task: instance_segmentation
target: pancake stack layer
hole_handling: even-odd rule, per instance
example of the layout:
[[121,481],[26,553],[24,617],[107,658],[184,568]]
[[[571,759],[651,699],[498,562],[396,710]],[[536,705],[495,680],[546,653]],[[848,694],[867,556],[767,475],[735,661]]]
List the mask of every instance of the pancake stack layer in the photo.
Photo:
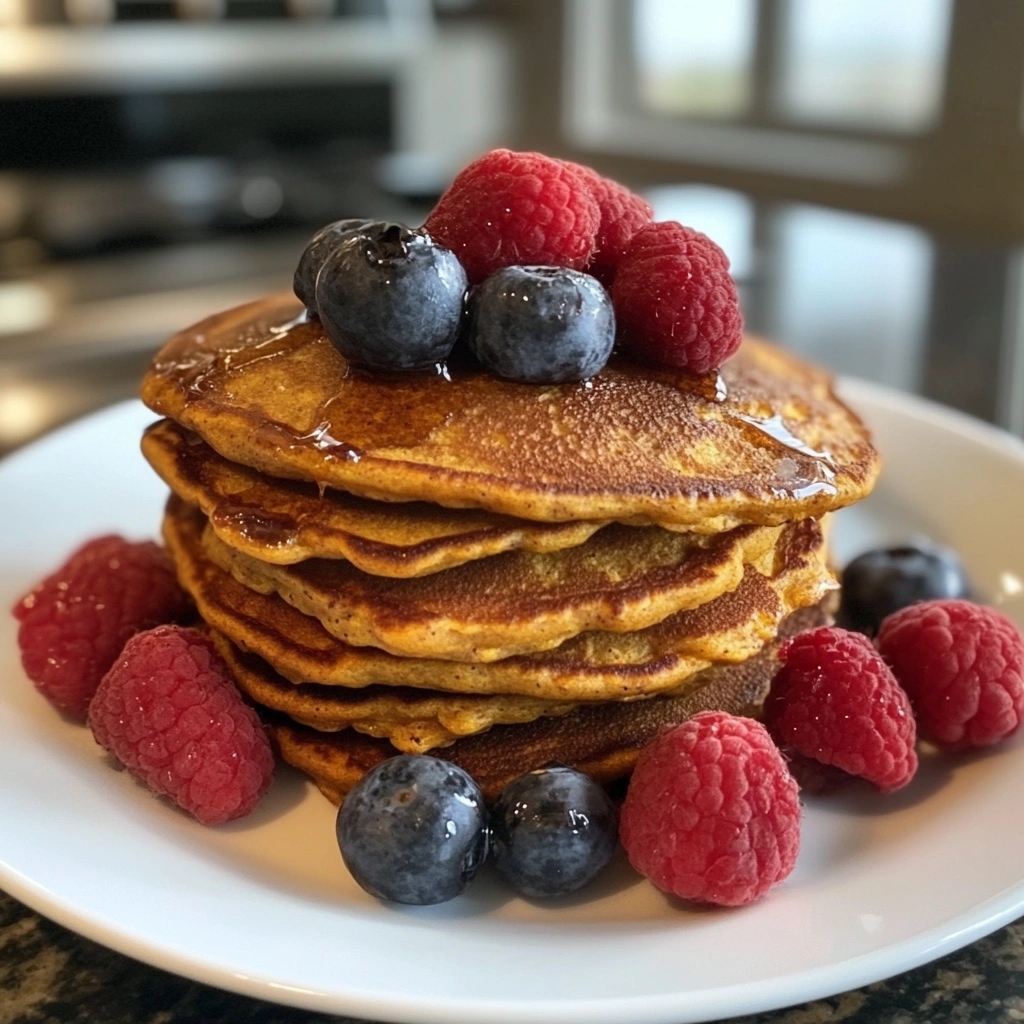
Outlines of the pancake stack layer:
[[145,432],[143,453],[171,489],[163,533],[178,573],[244,693],[256,704],[284,759],[307,772],[336,803],[372,765],[398,752],[433,753],[466,767],[491,799],[517,774],[553,761],[572,764],[607,782],[629,773],[639,750],[659,728],[707,708],[757,715],[776,665],[775,652],[784,637],[827,620],[828,595],[836,586],[826,564],[820,517],[868,494],[878,471],[877,457],[861,423],[833,394],[827,376],[753,339],[715,374],[698,378],[614,360],[591,382],[545,386],[508,383],[470,366],[451,365],[435,374],[373,375],[350,367],[292,297],[282,294],[218,315],[174,337],[158,355],[143,384],[143,399],[163,418]]

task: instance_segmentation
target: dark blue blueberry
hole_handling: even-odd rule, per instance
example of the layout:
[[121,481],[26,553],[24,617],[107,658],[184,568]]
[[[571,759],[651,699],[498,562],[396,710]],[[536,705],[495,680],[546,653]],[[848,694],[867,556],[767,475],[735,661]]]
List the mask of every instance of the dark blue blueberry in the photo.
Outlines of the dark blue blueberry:
[[367,227],[373,222],[363,219],[344,219],[329,224],[322,228],[312,237],[302,254],[294,275],[293,284],[295,294],[313,315],[317,315],[315,292],[316,279],[325,259],[332,249],[346,237]]
[[347,796],[337,816],[337,838],[344,862],[359,886],[378,898],[404,904],[423,905],[441,903],[460,895],[471,882],[487,854],[487,822],[485,806],[479,787],[467,773],[449,762],[426,756],[400,755],[383,762],[364,776]]
[[615,341],[615,319],[611,298],[595,277],[565,268],[540,266],[510,266],[494,272],[470,295],[466,341],[480,362],[497,375],[511,380],[535,383],[555,383],[587,379],[597,374],[606,364]]
[[954,552],[942,547],[926,548],[908,546],[865,552],[849,563],[842,575],[841,605],[838,620],[843,627],[874,636],[884,618],[899,609],[918,602],[933,599],[954,599],[970,597],[970,585],[960,560]]
[[322,325],[335,346],[352,363],[378,370],[408,370],[429,368],[446,360],[454,344],[460,326],[467,283],[465,272],[454,253],[435,244],[427,234],[397,225],[377,222],[346,238],[327,255],[316,281],[316,301]]
[[497,870],[518,893],[533,898],[554,897],[574,892],[593,880],[607,865],[617,845],[617,824],[615,808],[604,790],[590,777],[564,765],[552,765],[518,777],[506,786],[491,813],[491,858]]

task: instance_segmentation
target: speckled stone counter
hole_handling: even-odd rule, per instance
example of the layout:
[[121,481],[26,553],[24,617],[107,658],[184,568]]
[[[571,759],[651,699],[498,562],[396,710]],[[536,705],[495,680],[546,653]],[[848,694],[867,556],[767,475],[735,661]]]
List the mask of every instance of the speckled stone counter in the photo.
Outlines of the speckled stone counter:
[[[334,1017],[282,1007],[221,991],[154,969],[85,939],[41,917],[7,895],[0,893],[0,1024],[244,1024],[316,1024],[320,1022],[352,1022],[352,1018]],[[890,980],[799,1007],[738,1019],[744,1024],[830,1024],[841,1021],[851,1024],[943,1024],[989,1024],[1024,1021],[1024,918],[964,950]]]

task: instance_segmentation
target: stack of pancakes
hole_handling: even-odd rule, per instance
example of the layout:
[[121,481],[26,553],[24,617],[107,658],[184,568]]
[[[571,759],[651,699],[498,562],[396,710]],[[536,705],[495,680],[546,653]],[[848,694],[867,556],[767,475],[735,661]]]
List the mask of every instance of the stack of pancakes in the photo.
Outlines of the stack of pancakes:
[[374,764],[398,752],[435,753],[466,768],[492,798],[510,778],[551,761],[569,763],[606,782],[629,773],[640,747],[660,728],[709,707],[757,715],[783,638],[827,620],[828,595],[834,588],[819,520],[870,492],[878,458],[861,423],[834,395],[826,375],[752,339],[716,374],[700,378],[616,359],[593,381],[549,386],[511,383],[456,361],[432,374],[374,375],[350,366],[291,296],[279,295],[215,316],[170,339],[144,379],[143,399],[164,418],[146,431],[142,451],[173,492],[164,519],[164,537],[179,574],[241,688],[259,710],[284,759],[306,771],[335,802]]

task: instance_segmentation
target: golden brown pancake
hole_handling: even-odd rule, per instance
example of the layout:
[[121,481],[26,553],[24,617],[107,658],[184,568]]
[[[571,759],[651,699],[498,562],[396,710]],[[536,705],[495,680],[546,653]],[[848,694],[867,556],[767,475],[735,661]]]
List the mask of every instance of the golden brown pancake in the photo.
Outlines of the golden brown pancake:
[[182,585],[193,597],[204,620],[242,648],[260,655],[288,680],[359,688],[374,684],[404,686],[457,693],[511,694],[555,700],[607,700],[671,690],[712,661],[742,661],[775,636],[779,622],[791,611],[817,603],[836,584],[824,565],[821,532],[815,520],[808,520],[786,526],[777,547],[771,579],[749,566],[738,588],[691,611],[680,612],[647,629],[625,634],[590,632],[571,639],[555,650],[480,664],[397,657],[371,647],[353,647],[329,635],[316,620],[301,613],[276,596],[256,594],[211,562],[203,552],[201,516],[166,516],[163,533]]
[[401,578],[421,576],[507,551],[551,552],[583,543],[603,524],[590,522],[538,523],[471,509],[447,509],[423,502],[395,503],[375,502],[331,489],[322,494],[314,484],[272,478],[221,457],[200,438],[167,419],[149,426],[142,439],[142,451],[152,467],[176,494],[203,510],[220,540],[245,554],[269,563],[291,564],[311,558],[345,559],[363,571],[377,575]]
[[403,687],[372,686],[359,690],[313,684],[296,685],[284,679],[257,655],[244,652],[215,629],[210,633],[240,689],[253,701],[319,731],[338,731],[350,727],[361,733],[386,739],[401,752],[421,753],[449,745],[460,737],[479,733],[497,724],[525,723],[541,717],[561,715],[580,705],[575,703],[509,695],[455,694]]
[[614,357],[594,380],[548,386],[507,382],[472,366],[453,363],[444,373],[371,374],[350,366],[329,341],[317,321],[301,322],[301,306],[292,295],[277,294],[210,318],[173,337],[158,354],[144,380],[141,396],[152,409],[194,431],[225,457],[274,476],[306,480],[382,501],[429,501],[448,507],[471,507],[538,521],[611,520],[660,523],[713,532],[744,524],[779,524],[838,509],[867,495],[877,474],[879,461],[861,421],[837,399],[826,374],[773,347],[750,338],[717,374],[699,378]]
[[[711,709],[758,717],[777,665],[776,651],[783,638],[829,621],[825,608],[815,606],[793,613],[781,625],[779,637],[752,658],[738,664],[712,666],[701,673],[685,694],[632,702],[611,702],[582,707],[558,718],[543,718],[524,725],[499,725],[483,733],[458,740],[443,751],[443,757],[461,767],[476,779],[488,800],[495,800],[509,780],[553,761],[571,765],[605,784],[630,773],[642,748],[659,729]],[[388,741],[363,735],[350,729],[335,733],[322,733],[269,712],[261,712],[267,730],[284,760],[311,776],[318,788],[337,805],[365,773],[398,751]]]
[[[202,541],[208,558],[248,588],[264,594],[275,593],[300,611],[317,619],[330,634],[354,646],[373,646],[400,656],[483,662],[549,649],[584,631],[630,632],[648,627],[673,613],[708,602],[739,585],[746,564],[772,558],[781,527],[746,526],[714,535],[684,534],[648,527],[609,526],[582,545],[554,553],[509,552],[415,579],[396,580],[363,573],[346,561],[313,559],[293,566],[273,565],[254,559],[221,542],[207,523]],[[200,512],[174,502],[167,515],[203,516]]]

